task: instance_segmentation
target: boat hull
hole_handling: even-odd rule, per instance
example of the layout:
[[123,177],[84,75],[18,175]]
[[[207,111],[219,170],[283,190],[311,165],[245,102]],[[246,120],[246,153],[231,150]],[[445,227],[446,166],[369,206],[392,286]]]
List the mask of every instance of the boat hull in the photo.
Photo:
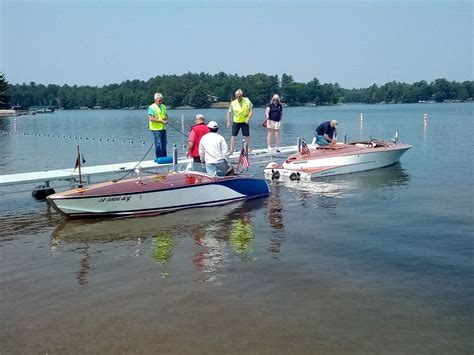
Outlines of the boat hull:
[[342,145],[334,149],[314,150],[308,155],[297,154],[290,157],[282,164],[271,163],[264,169],[265,177],[271,179],[309,180],[336,175],[354,173],[385,167],[395,164],[400,161],[401,156],[412,146],[404,144],[395,144],[377,148],[352,145]]
[[48,202],[59,212],[69,217],[108,216],[139,215],[163,213],[190,208],[216,206],[238,201],[268,196],[269,191],[268,186],[264,180],[245,176],[233,176],[221,178],[215,178],[202,174],[184,173],[169,175],[159,175],[144,180],[132,179],[115,183],[111,182],[102,184],[92,185],[84,189],[76,189],[48,196]]

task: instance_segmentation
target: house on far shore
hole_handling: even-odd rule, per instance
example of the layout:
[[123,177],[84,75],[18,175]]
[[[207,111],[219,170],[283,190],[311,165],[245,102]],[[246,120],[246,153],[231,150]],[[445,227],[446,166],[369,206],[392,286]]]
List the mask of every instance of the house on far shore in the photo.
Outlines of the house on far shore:
[[30,112],[41,113],[50,113],[54,112],[55,108],[52,106],[30,106],[29,109]]

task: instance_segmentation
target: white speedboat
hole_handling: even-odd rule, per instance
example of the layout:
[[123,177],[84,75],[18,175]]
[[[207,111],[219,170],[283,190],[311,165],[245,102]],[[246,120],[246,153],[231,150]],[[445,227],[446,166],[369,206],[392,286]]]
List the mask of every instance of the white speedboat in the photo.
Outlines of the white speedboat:
[[233,202],[268,196],[269,190],[266,180],[244,175],[238,175],[222,177],[213,177],[203,173],[189,171],[185,172],[162,174],[154,174],[149,176],[134,178],[113,182],[105,182],[54,194],[47,197],[49,203],[59,212],[69,217],[108,216],[139,215],[162,213],[191,208],[222,205]]
[[383,142],[375,140],[365,142],[341,143],[324,146],[313,145],[308,147],[309,153],[305,154],[301,152],[291,155],[281,164],[270,162],[264,170],[266,178],[274,180],[282,179],[299,180],[309,180],[322,177],[335,175],[352,173],[375,169],[392,165],[398,162],[401,157],[412,146],[391,141],[389,142]]

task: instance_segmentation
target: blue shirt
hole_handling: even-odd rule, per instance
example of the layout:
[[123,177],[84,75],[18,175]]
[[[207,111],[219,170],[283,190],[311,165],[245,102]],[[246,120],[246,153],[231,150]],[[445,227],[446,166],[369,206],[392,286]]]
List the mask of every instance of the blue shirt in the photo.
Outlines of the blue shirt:
[[316,132],[316,134],[319,135],[324,136],[322,135],[327,134],[329,138],[333,139],[334,132],[336,131],[336,128],[331,126],[330,121],[327,121],[322,123],[317,127]]
[[281,120],[282,112],[282,105],[280,104],[276,104],[270,103],[266,106],[269,107],[269,119],[273,121],[279,121]]

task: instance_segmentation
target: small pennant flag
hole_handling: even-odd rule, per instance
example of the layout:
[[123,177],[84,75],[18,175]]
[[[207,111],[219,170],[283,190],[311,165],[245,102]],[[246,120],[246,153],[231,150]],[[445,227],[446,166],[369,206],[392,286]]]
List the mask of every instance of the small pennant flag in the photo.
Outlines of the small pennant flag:
[[249,168],[250,167],[250,163],[249,163],[247,151],[246,152],[245,146],[244,146],[241,151],[239,158],[239,164],[243,164],[241,165],[245,168]]
[[78,152],[75,164],[74,171],[80,166],[81,161],[80,157],[80,153]]
[[74,171],[81,165],[81,161],[83,165],[84,164],[86,163],[86,159],[85,161],[83,154],[80,153],[78,148],[78,151],[75,163]]
[[310,154],[310,150],[308,146],[307,145],[303,139],[301,143],[301,148],[300,153],[304,155],[308,155]]

